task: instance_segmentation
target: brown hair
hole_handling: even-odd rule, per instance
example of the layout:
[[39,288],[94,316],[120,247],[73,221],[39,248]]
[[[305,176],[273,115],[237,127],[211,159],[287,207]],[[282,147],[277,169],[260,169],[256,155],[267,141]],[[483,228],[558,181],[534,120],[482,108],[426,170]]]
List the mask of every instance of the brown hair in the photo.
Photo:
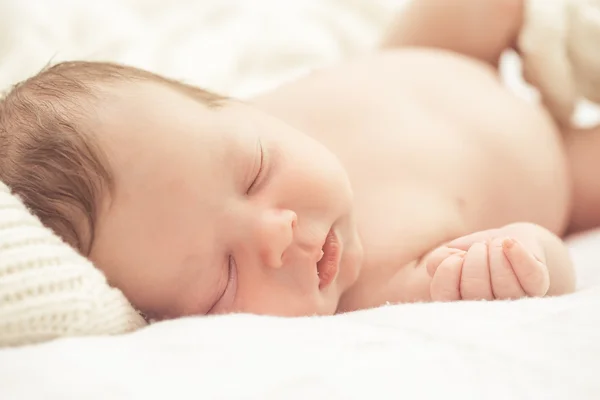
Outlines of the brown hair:
[[97,146],[90,128],[94,113],[92,108],[100,104],[102,83],[149,81],[164,83],[211,106],[221,103],[225,98],[207,91],[138,69],[117,64],[94,62],[65,62],[44,70],[35,76],[14,86],[0,101],[0,180],[7,184],[41,222],[59,235],[62,239],[85,255],[89,253],[93,240],[99,199],[101,194],[112,189],[112,175],[105,157]]

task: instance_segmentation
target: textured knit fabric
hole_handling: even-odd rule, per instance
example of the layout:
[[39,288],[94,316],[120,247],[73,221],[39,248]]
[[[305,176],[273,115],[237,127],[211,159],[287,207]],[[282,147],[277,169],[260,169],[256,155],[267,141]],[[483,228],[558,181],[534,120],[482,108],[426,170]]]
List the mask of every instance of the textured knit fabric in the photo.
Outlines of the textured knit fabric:
[[89,261],[63,242],[28,211],[20,200],[10,192],[6,185],[0,183],[0,346],[10,346],[34,343],[67,336],[117,334],[134,330],[145,325],[145,321],[134,309],[119,290],[110,287],[102,273]]
[[597,48],[600,44],[600,0],[527,0],[525,8],[525,20],[519,39],[519,47],[523,60],[523,70],[525,79],[538,88],[546,106],[558,121],[566,125],[570,124],[578,101],[583,99],[596,103],[600,103],[600,81],[597,76],[600,66],[600,52]]

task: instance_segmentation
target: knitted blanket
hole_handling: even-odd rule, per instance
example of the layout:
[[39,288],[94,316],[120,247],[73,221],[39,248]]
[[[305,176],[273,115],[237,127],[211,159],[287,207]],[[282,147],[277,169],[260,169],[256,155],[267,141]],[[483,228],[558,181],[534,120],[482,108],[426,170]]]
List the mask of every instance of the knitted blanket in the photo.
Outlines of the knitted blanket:
[[64,243],[27,210],[19,199],[11,194],[6,185],[0,183],[0,346],[28,344],[68,336],[112,334],[128,332],[145,325],[143,318],[133,309],[121,292],[108,286],[103,274],[86,259]]

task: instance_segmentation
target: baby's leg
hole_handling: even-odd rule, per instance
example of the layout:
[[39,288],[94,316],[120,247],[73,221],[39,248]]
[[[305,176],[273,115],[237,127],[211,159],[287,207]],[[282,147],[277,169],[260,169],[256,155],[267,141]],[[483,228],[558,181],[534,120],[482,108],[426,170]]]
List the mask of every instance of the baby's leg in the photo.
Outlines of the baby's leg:
[[569,230],[572,233],[588,229],[600,227],[600,127],[583,130],[573,130],[566,135],[566,145],[568,158],[570,163],[572,183],[572,209]]
[[514,46],[522,24],[524,5],[524,0],[411,0],[404,11],[399,14],[391,26],[382,44],[384,48],[404,46],[435,47],[462,53],[468,56],[480,59],[496,66],[503,51]]

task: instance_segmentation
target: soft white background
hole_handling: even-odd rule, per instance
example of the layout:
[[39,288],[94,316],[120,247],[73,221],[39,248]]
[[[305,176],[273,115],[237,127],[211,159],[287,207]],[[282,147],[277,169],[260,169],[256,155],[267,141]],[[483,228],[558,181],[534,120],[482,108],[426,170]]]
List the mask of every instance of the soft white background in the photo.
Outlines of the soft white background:
[[385,24],[405,0],[172,0],[115,0],[97,1],[75,0],[1,0],[0,5],[0,86],[5,87],[34,73],[48,63],[71,58],[114,60],[146,68],[229,94],[244,95],[252,93],[309,68],[347,56],[372,45],[378,39]]
[[[600,234],[571,242],[583,291],[560,299],[536,299],[513,302],[436,304],[387,307],[345,316],[288,320],[242,316],[191,319],[158,324],[132,335],[116,338],[71,339],[22,349],[0,351],[0,398],[9,399],[251,398],[256,399],[452,398],[469,399],[600,399],[600,311]],[[231,95],[246,97],[315,68],[368,49],[376,43],[384,27],[404,0],[98,0],[0,0],[0,89],[37,72],[48,63],[73,58],[120,61]],[[510,83],[516,84],[515,75],[509,75]]]

